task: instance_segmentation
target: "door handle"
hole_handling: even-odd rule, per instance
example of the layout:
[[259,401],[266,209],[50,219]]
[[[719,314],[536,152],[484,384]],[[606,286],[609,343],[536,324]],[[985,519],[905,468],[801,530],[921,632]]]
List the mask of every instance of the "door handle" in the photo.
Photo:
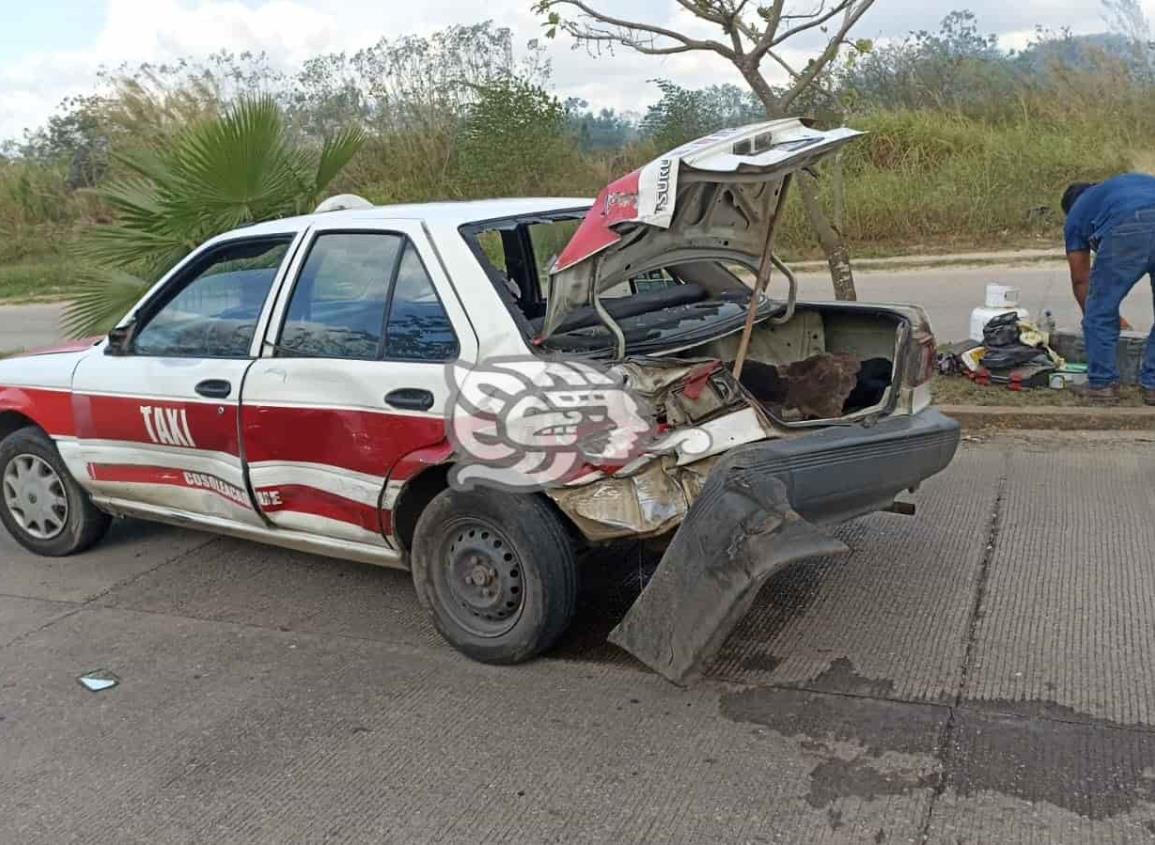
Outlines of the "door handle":
[[231,393],[232,387],[229,381],[221,379],[209,379],[199,382],[195,387],[195,392],[204,397],[222,399],[227,398]]
[[385,397],[385,402],[392,407],[399,409],[425,411],[430,409],[434,403],[434,396],[429,390],[414,388],[399,388],[388,393]]

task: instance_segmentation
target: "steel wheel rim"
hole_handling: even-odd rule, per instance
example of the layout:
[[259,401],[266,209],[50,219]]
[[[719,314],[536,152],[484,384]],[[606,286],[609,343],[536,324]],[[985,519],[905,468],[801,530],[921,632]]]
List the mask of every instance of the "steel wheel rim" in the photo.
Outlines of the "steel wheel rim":
[[452,521],[447,527],[435,581],[445,608],[455,623],[473,635],[488,638],[499,637],[511,631],[520,618],[525,599],[525,575],[521,560],[505,535],[486,521],[471,518]]
[[51,465],[39,456],[27,453],[16,456],[9,461],[0,480],[6,509],[18,526],[31,537],[41,540],[50,540],[61,534],[66,527],[69,509],[67,495],[62,479]]

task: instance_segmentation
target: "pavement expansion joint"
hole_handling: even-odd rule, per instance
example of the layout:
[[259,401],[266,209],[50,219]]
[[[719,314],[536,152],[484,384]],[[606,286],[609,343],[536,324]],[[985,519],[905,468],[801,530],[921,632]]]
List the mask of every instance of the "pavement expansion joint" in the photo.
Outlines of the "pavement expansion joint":
[[[1005,468],[996,481],[996,492],[988,520],[983,555],[980,562],[967,626],[964,653],[960,668],[959,682],[938,742],[935,756],[939,761],[941,769],[938,777],[934,783],[917,836],[917,842],[928,843],[935,809],[947,786],[948,773],[952,764],[952,748],[958,728],[958,714],[965,698],[968,677],[972,668],[979,624],[989,582],[990,572],[1002,523],[1003,507],[1009,475],[1009,470]],[[1008,462],[1012,457],[1007,453]]]

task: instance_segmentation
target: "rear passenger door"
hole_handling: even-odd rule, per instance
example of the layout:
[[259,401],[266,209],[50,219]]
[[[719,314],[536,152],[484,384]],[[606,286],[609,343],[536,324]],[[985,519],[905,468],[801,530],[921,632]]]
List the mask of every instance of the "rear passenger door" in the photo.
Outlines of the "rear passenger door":
[[247,376],[242,396],[242,434],[250,483],[263,514],[278,527],[353,543],[388,546],[389,514],[381,509],[386,477],[401,456],[445,440],[446,362],[476,359],[476,338],[422,228],[416,221],[391,221],[383,228],[315,228],[291,271],[292,283],[285,285],[274,308],[262,354]]

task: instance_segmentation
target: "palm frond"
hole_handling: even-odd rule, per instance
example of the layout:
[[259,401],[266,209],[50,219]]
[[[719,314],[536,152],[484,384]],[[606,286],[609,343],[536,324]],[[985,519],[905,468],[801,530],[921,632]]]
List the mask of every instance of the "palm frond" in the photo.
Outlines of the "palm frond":
[[[99,267],[81,285],[81,291],[69,312],[68,327],[84,332],[119,317],[146,283],[140,278],[157,279],[202,241],[245,224],[290,215],[315,202],[318,195],[350,161],[364,140],[358,129],[345,129],[328,139],[318,152],[293,146],[280,108],[269,96],[239,100],[224,114],[195,122],[169,137],[165,143],[117,157],[127,174],[98,191],[116,216],[116,224],[97,228],[81,247],[81,255]],[[150,108],[157,106],[142,95],[139,103]]]
[[365,133],[358,127],[348,127],[326,138],[317,159],[316,169],[313,178],[313,187],[315,196],[319,196],[325,189],[349,163],[365,142]]
[[129,310],[150,286],[145,280],[121,270],[109,268],[92,268],[81,275],[77,293],[67,305],[61,324],[68,337],[79,338],[107,333]]

